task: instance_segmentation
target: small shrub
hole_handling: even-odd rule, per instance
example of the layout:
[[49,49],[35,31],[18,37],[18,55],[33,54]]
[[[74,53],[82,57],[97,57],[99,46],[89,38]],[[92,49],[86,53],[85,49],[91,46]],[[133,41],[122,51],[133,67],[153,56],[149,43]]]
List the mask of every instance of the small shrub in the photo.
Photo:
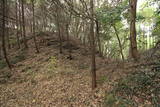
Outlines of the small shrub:
[[112,107],[113,107],[115,102],[116,102],[116,99],[113,94],[110,94],[105,97],[105,102],[104,103],[105,107],[109,106]]
[[[15,44],[17,43],[17,39],[15,38],[10,38],[10,43],[14,45]],[[14,34],[14,36],[15,36],[15,35]]]
[[104,107],[132,107],[132,102],[121,97],[114,96],[116,95],[112,93],[109,94],[106,94],[104,105]]
[[99,84],[103,84],[104,82],[108,81],[108,78],[105,76],[100,77],[97,81]]
[[51,57],[50,57],[49,61],[48,70],[51,71],[55,70],[57,67],[57,59],[53,56]]

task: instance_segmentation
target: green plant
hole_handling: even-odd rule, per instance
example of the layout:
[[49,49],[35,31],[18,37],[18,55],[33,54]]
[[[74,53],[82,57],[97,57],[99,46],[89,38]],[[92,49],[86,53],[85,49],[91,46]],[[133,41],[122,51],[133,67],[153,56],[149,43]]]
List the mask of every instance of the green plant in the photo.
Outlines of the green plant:
[[49,64],[48,67],[49,71],[55,70],[57,67],[57,61],[56,57],[52,56],[52,58],[51,56],[49,60]]
[[[10,43],[14,45],[18,42],[17,41],[16,38],[10,38]],[[14,36],[15,36],[15,35],[14,34]]]
[[119,96],[123,96],[124,99],[131,100],[135,105],[143,102],[140,101],[147,102],[149,102],[156,107],[160,105],[160,75],[160,71],[155,69],[148,71],[141,71],[132,73],[126,77],[118,81],[119,82],[115,85],[113,90],[112,90],[115,94],[115,95],[119,97]]
[[105,76],[100,77],[97,81],[99,84],[103,84],[104,82],[108,81],[108,78]]
[[110,94],[107,93],[105,97],[104,106],[105,107],[132,107],[132,102],[121,97],[117,97],[114,93],[108,93]]

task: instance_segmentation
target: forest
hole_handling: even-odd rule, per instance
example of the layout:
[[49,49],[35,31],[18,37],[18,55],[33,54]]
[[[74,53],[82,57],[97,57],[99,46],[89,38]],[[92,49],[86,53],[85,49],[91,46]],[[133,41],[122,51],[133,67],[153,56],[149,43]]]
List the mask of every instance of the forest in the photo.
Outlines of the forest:
[[160,107],[160,0],[0,0],[0,107]]

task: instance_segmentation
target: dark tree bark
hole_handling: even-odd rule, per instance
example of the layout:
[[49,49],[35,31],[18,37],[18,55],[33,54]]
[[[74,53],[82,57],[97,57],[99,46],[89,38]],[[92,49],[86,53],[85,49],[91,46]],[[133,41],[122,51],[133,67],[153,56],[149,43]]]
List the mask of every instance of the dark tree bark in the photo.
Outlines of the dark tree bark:
[[35,17],[34,13],[35,15],[34,10],[34,0],[32,0],[32,5],[33,17],[33,37],[35,45],[36,51],[38,54],[39,52],[39,51],[36,39],[35,28]]
[[33,33],[33,28],[32,21],[33,23],[32,19],[29,24],[30,24],[30,32]]
[[131,18],[130,16],[131,21],[130,26],[130,35],[131,49],[131,55],[134,60],[138,60],[138,51],[137,47],[136,34],[136,29],[135,25],[136,21],[136,12],[137,4],[137,0],[130,0],[130,6],[131,10],[130,8],[131,14]]
[[67,42],[69,48],[68,52],[69,54],[68,59],[72,60],[72,50],[71,43],[69,35],[69,30],[72,17],[72,12],[71,12],[68,19],[67,18],[66,28]]
[[[95,53],[95,44],[94,29],[94,21],[95,20],[91,19],[90,32],[91,46],[91,68],[92,82],[92,89],[95,89],[97,87],[96,80],[96,68]],[[92,19],[94,17],[94,13],[93,6],[94,8],[93,0],[90,0],[90,8],[91,10],[90,11]]]
[[66,24],[66,30],[67,38],[67,42],[69,49],[68,53],[69,51],[69,54],[68,59],[72,60],[72,49],[70,40],[69,35],[69,24]]
[[101,46],[101,42],[99,32],[99,24],[98,20],[94,21],[96,22],[96,34],[98,45],[100,56],[101,57],[103,57]]
[[27,48],[28,48],[27,42],[26,35],[25,23],[24,12],[24,0],[21,0],[21,2],[22,8],[21,6],[22,10],[22,19],[23,33],[23,41],[26,49]]
[[2,7],[3,5],[2,9],[3,13],[2,20],[2,48],[4,56],[4,57],[9,68],[10,69],[12,69],[11,65],[7,56],[7,54],[5,44],[5,24],[6,26],[5,19],[5,14],[6,6],[5,8],[6,4],[5,1],[7,0],[2,0]]

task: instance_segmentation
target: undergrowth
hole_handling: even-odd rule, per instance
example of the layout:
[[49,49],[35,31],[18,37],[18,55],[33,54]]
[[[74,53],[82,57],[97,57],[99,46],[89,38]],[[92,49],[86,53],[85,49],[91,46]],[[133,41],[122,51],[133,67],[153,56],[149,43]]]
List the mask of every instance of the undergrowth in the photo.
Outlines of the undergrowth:
[[105,105],[111,105],[108,107],[113,107],[116,105],[122,105],[117,107],[129,107],[129,106],[133,107],[142,105],[145,106],[149,105],[151,107],[160,107],[160,69],[156,69],[159,68],[160,68],[160,66],[157,67],[152,69],[153,70],[147,71],[141,71],[135,72],[130,74],[124,78],[117,81],[118,82],[114,84],[113,89],[110,93],[111,94],[106,94]]
[[22,54],[15,56],[11,61],[12,64],[15,64],[24,60],[25,60],[25,56]]
[[0,69],[2,69],[6,67],[7,65],[5,61],[4,60],[0,60]]
[[[11,59],[10,57],[10,62],[11,64],[15,64],[22,61],[26,59],[25,55],[26,57],[26,51],[22,50],[21,49],[17,55],[12,57]],[[3,59],[4,60],[0,60],[0,69],[2,69],[6,67],[7,65],[5,60]]]
[[52,71],[56,69],[57,67],[57,61],[56,57],[52,56],[52,58],[51,56],[49,60],[48,64],[49,62],[48,69],[50,71]]

